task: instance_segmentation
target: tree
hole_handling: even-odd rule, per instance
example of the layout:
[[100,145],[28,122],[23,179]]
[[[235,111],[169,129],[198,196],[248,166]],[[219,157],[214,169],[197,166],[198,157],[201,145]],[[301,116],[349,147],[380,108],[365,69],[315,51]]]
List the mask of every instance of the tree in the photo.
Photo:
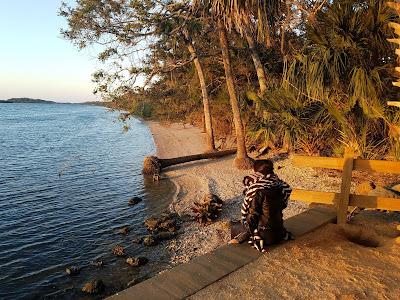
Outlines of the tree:
[[[111,72],[100,71],[95,74],[95,80],[99,83],[98,90],[104,94],[120,93],[112,97],[124,95],[130,90],[140,76],[148,77],[147,83],[156,75],[185,66],[189,62],[193,61],[197,71],[202,93],[208,149],[213,152],[215,149],[208,93],[204,73],[188,30],[186,23],[192,17],[184,4],[159,1],[104,1],[78,0],[75,8],[71,8],[64,3],[61,10],[61,15],[67,18],[69,28],[63,32],[64,37],[71,40],[81,48],[85,47],[89,44],[96,43],[105,47],[104,51],[99,55],[99,59],[103,61],[113,59],[113,68]],[[162,65],[157,64],[156,60],[149,57],[153,64],[152,70],[149,69],[149,60],[145,63],[129,62],[128,57],[136,52],[142,52],[141,56],[155,48],[154,44],[159,40],[173,39],[180,35],[184,39],[191,56],[187,61],[170,62]]]
[[251,168],[252,164],[247,154],[245,142],[244,130],[240,113],[239,103],[235,87],[231,64],[230,60],[228,40],[227,39],[226,29],[220,20],[218,22],[218,29],[223,60],[227,87],[230,98],[231,105],[235,127],[236,136],[237,142],[237,155],[234,162],[235,166],[240,169],[247,169]]
[[395,63],[392,53],[392,47],[386,40],[391,34],[387,24],[395,17],[385,5],[383,0],[338,0],[329,4],[317,13],[313,23],[308,23],[306,29],[306,45],[301,54],[296,57],[287,70],[285,84],[287,88],[293,88],[302,97],[316,100],[323,103],[339,127],[342,143],[352,147],[360,155],[366,157],[374,154],[375,150],[384,138],[390,125],[389,114],[385,105],[384,98],[392,93],[387,81],[390,76],[390,69]]
[[[249,1],[237,0],[198,0],[194,2],[195,7],[202,9],[204,11],[210,11],[214,16],[216,20],[218,28],[221,49],[225,72],[226,82],[231,104],[234,120],[237,143],[237,156],[234,163],[239,169],[248,169],[252,167],[252,162],[248,156],[245,143],[244,128],[240,113],[239,102],[235,86],[230,59],[229,46],[226,29],[231,29],[234,24],[241,33],[246,27],[245,22],[249,20],[249,16],[255,6],[259,13],[257,22],[259,32],[262,32],[265,25],[265,8],[263,4],[253,0]],[[265,72],[260,85],[264,86]],[[255,47],[251,53],[255,53]],[[262,64],[258,64],[258,68]],[[258,59],[257,63],[261,61]]]
[[192,56],[193,60],[198,76],[202,93],[204,114],[204,120],[206,132],[207,140],[207,146],[209,151],[214,151],[215,147],[213,129],[212,123],[211,110],[210,106],[209,99],[205,77],[202,66],[200,62],[198,57],[197,52],[187,30],[183,30],[183,35],[189,51]]

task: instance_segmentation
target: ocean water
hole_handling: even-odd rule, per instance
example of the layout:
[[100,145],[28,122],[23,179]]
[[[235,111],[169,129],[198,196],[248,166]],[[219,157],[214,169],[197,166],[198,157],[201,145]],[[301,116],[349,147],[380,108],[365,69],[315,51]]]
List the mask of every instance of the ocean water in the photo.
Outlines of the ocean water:
[[[155,148],[149,128],[141,121],[134,119],[129,121],[130,130],[124,134],[121,122],[116,121],[118,114],[101,107],[64,104],[0,104],[0,299],[93,299],[80,291],[84,283],[92,279],[101,279],[106,286],[106,291],[100,298],[125,288],[130,280],[149,277],[168,266],[168,254],[162,245],[150,248],[132,243],[132,239],[147,234],[142,222],[147,217],[159,213],[167,208],[174,192],[173,184],[164,180],[155,183],[146,181],[141,174],[142,161],[145,156],[155,152]],[[147,265],[135,268],[125,264],[125,259],[114,257],[111,252],[116,243],[125,246],[129,256],[147,256],[150,261]],[[73,265],[83,268],[78,276],[70,277],[65,274],[65,267]],[[127,205],[128,199],[135,196],[143,198],[142,202],[133,207]],[[131,226],[131,231],[126,237],[120,234],[117,229],[125,225]],[[92,260],[103,260],[105,265],[101,268],[90,266]]]

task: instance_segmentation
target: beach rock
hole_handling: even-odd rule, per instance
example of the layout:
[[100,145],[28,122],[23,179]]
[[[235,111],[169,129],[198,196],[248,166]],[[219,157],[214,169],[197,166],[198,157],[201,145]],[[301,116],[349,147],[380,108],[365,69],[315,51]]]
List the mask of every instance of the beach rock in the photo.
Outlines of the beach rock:
[[142,244],[143,243],[143,239],[145,238],[142,237],[140,237],[135,239],[131,242],[138,244]]
[[154,236],[149,235],[147,236],[145,236],[143,240],[143,244],[146,246],[153,246],[157,244],[156,240],[152,237]]
[[103,267],[104,265],[104,261],[100,260],[95,260],[97,261],[92,261],[91,264],[92,266],[99,267]]
[[157,217],[151,217],[144,221],[144,224],[147,228],[149,232],[153,232],[164,231],[174,232],[178,230],[180,228],[177,224],[178,215],[177,214],[169,213],[164,213]]
[[139,197],[134,197],[128,200],[128,204],[129,206],[133,206],[136,205],[142,201],[143,200]]
[[103,292],[105,288],[105,287],[104,283],[100,280],[96,280],[96,279],[87,283],[83,286],[82,291],[89,294],[99,294]]
[[124,248],[122,246],[118,245],[117,245],[113,248],[112,253],[115,255],[121,257],[126,255],[125,252]]
[[79,274],[81,269],[75,266],[71,266],[67,267],[65,271],[66,271],[66,273],[70,276],[74,276]]
[[156,217],[152,217],[150,218],[145,220],[144,223],[144,224],[150,232],[155,231],[159,223],[159,219],[155,218]]
[[146,264],[149,260],[145,257],[139,257],[135,258],[131,257],[129,257],[126,259],[126,263],[132,266],[141,266]]
[[175,232],[160,232],[153,236],[157,241],[168,240],[173,238],[177,236],[177,233]]
[[160,223],[158,226],[158,230],[161,231],[165,231],[174,232],[178,230],[179,229],[176,224],[176,221],[172,219],[169,219],[164,222]]
[[125,226],[119,229],[119,233],[126,235],[127,234],[130,232],[130,228],[129,226]]

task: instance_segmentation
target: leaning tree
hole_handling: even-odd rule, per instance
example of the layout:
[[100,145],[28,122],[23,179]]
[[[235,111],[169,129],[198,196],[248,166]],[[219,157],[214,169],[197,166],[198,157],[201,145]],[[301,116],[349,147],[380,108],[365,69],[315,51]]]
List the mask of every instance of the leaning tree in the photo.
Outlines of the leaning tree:
[[[100,92],[103,96],[115,98],[126,95],[142,79],[145,86],[155,76],[181,68],[192,62],[196,69],[200,84],[203,102],[205,125],[207,137],[207,146],[209,151],[214,151],[215,148],[208,91],[204,74],[192,37],[191,23],[197,21],[185,5],[169,1],[158,1],[148,0],[144,1],[132,0],[113,1],[109,0],[96,1],[90,0],[77,0],[75,8],[63,3],[59,14],[67,19],[68,27],[62,31],[63,36],[82,49],[92,45],[102,49],[98,59],[103,62],[109,61],[108,70],[100,70],[94,74],[94,81],[98,84],[96,92]],[[190,58],[183,60],[176,60],[160,61],[156,56],[157,43],[178,38],[183,39],[190,54]]]

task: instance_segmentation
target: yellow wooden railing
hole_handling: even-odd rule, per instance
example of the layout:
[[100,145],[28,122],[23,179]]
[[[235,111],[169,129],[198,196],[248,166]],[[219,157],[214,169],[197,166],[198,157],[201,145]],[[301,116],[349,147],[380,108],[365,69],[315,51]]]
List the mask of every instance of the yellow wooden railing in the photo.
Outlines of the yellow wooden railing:
[[340,193],[331,192],[313,191],[298,189],[294,189],[291,195],[290,200],[313,203],[334,204],[337,210],[337,224],[345,224],[349,206],[354,206],[362,208],[370,208],[394,211],[400,211],[400,199],[381,197],[377,196],[359,195],[350,194],[350,189],[353,170],[362,171],[400,174],[400,162],[389,161],[371,160],[358,159],[354,158],[354,152],[347,148],[343,158],[318,157],[302,156],[295,156],[293,159],[295,165],[302,167],[313,167],[334,169],[338,170],[342,170],[342,177]]

